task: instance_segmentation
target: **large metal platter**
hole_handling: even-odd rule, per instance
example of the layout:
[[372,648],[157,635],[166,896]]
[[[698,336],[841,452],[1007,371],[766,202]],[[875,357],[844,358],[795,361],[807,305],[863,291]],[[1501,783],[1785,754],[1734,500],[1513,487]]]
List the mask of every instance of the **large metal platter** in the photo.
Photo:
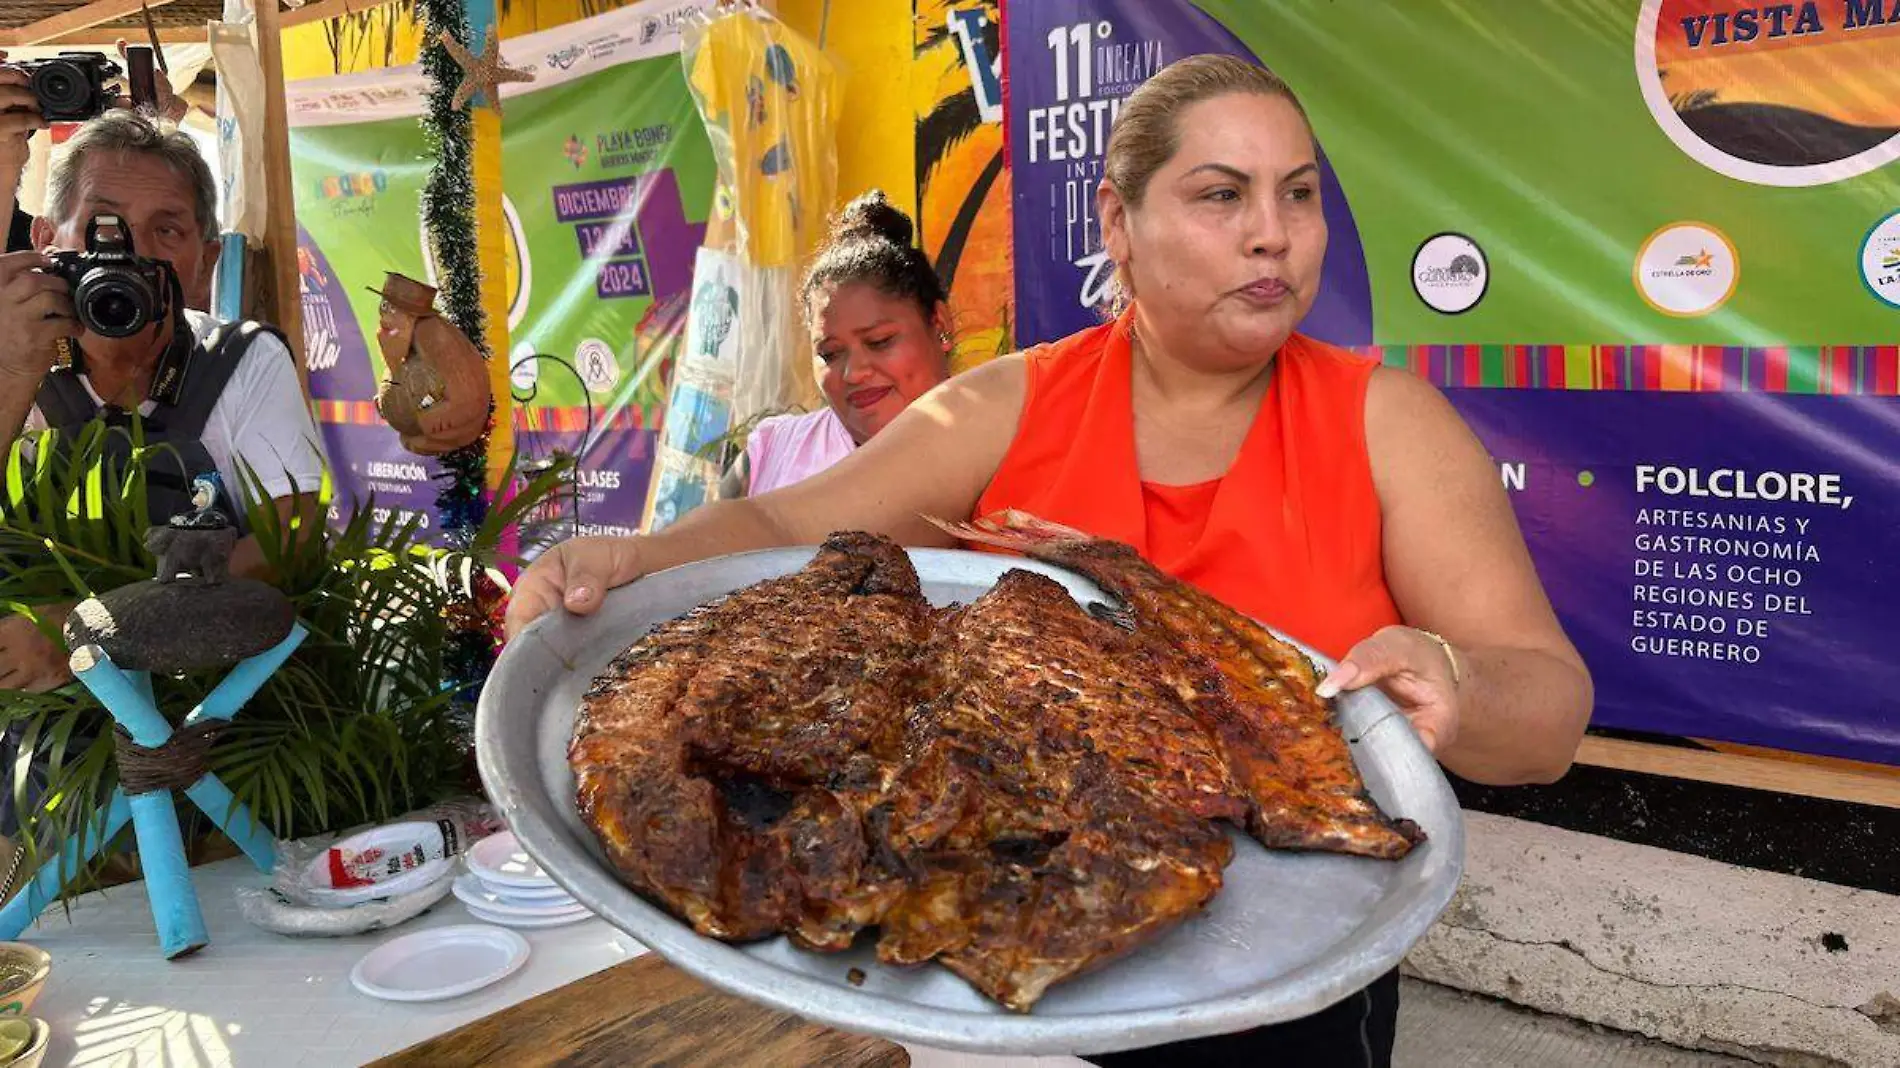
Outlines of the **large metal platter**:
[[[1340,703],[1341,721],[1368,787],[1387,812],[1417,820],[1429,839],[1401,862],[1268,851],[1241,834],[1222,889],[1206,911],[1135,953],[1052,989],[1028,1014],[1008,1013],[938,964],[909,970],[878,965],[868,935],[848,953],[826,955],[797,949],[782,937],[735,947],[700,935],[619,883],[576,811],[567,748],[583,691],[610,660],[652,626],[754,582],[792,572],[811,560],[813,548],[738,554],[657,573],[610,594],[598,614],[586,620],[556,612],[535,623],[507,645],[481,696],[476,733],[480,771],[489,795],[534,858],[581,902],[688,973],[735,995],[841,1029],[939,1048],[988,1053],[1083,1054],[1141,1047],[1303,1017],[1353,994],[1395,966],[1445,908],[1460,878],[1464,845],[1462,817],[1447,781],[1402,715],[1377,692],[1348,695]],[[936,604],[973,601],[1013,566],[1050,574],[1082,601],[1106,599],[1089,581],[1041,563],[970,551],[912,550],[926,595]],[[846,980],[854,967],[866,975],[860,987]]]

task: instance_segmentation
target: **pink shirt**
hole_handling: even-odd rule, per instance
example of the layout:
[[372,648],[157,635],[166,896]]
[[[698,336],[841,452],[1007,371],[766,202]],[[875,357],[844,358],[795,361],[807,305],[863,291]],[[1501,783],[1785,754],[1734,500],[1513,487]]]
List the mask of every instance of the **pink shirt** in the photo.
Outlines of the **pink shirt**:
[[855,449],[855,442],[829,406],[809,414],[775,416],[762,420],[752,431],[746,446],[750,475],[748,494],[754,496],[804,480],[836,463]]

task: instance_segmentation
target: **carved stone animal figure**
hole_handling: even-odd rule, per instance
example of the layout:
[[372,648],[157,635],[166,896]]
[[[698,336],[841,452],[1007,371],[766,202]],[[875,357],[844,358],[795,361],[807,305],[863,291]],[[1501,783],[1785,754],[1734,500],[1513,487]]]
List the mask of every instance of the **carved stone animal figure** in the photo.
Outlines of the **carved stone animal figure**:
[[196,528],[166,525],[149,528],[144,539],[145,548],[157,556],[156,581],[167,584],[176,583],[204,586],[220,586],[229,576],[229,558],[240,533],[235,527]]

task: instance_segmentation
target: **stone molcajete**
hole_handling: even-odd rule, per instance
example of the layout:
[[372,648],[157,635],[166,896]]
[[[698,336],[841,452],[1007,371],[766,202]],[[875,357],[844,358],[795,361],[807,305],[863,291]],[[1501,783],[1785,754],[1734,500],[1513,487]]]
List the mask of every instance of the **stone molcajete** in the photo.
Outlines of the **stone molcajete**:
[[290,598],[266,583],[229,575],[229,561],[240,532],[216,507],[218,476],[207,475],[194,480],[194,509],[148,530],[143,544],[159,558],[155,578],[107,592],[78,604],[65,624],[65,638],[72,649],[96,644],[122,669],[170,674],[229,665],[274,648],[290,633],[295,616]]

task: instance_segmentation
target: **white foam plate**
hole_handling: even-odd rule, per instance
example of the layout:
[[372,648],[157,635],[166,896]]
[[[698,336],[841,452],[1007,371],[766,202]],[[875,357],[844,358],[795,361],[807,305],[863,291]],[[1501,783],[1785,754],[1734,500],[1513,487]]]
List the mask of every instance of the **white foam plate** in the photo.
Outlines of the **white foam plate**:
[[558,885],[544,890],[528,890],[511,887],[491,885],[483,882],[477,876],[471,876],[484,892],[491,894],[503,903],[524,907],[536,908],[556,904],[568,904],[574,900],[571,894]]
[[549,928],[563,926],[592,918],[593,914],[582,907],[555,916],[525,917],[496,914],[470,904],[467,909],[471,917],[483,922],[502,926],[526,929]]
[[554,917],[585,910],[575,899],[564,894],[559,899],[543,899],[526,903],[517,903],[487,887],[472,875],[465,874],[455,879],[452,888],[454,895],[468,905],[492,914],[529,919]]
[[351,983],[363,994],[387,1000],[415,1002],[442,1000],[470,993],[506,978],[525,963],[530,952],[528,942],[515,932],[483,924],[469,924],[419,931],[387,942],[366,954],[350,972]]
[[466,855],[468,870],[492,888],[535,891],[560,891],[560,887],[519,844],[512,832],[503,831],[482,839]]

